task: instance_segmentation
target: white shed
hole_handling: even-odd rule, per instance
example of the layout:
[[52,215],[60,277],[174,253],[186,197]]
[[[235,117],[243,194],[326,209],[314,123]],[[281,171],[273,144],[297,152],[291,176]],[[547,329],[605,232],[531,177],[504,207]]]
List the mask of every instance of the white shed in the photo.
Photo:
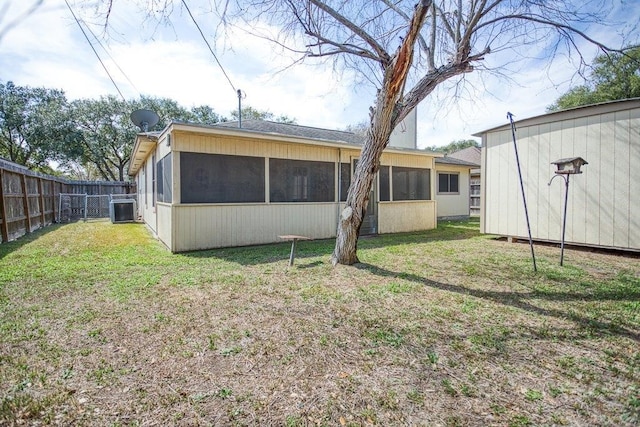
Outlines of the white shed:
[[[564,186],[563,180],[555,180],[548,186],[556,168],[552,163],[561,158],[582,157],[589,163],[581,168],[584,173],[570,177],[565,242],[570,244],[638,251],[640,247],[640,153],[640,99],[636,98],[582,107],[543,115],[516,122],[516,137],[533,240],[557,242],[561,239]],[[508,124],[474,134],[482,139],[483,150],[482,161],[481,233],[527,238],[526,221],[519,182],[511,129]]]

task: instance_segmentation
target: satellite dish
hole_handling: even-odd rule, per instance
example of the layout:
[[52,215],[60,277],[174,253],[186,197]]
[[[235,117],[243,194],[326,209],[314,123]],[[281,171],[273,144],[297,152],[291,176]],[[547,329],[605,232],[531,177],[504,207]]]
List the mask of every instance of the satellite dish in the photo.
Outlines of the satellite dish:
[[147,132],[151,128],[157,124],[159,120],[159,116],[154,112],[150,110],[142,109],[131,112],[130,118],[133,123],[140,128],[142,132]]

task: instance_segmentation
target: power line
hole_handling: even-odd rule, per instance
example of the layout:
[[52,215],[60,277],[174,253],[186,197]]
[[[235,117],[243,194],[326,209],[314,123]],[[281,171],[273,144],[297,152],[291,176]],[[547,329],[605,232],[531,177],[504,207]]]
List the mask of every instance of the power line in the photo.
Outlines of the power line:
[[182,3],[186,9],[197,28],[200,34],[220,68],[234,91],[234,92],[238,93],[239,91],[235,87],[215,54],[204,34],[194,17],[186,3],[185,0],[182,0]]
[[82,22],[89,32],[90,32],[94,39],[100,46],[107,55],[113,62],[118,69],[126,79],[136,92],[140,95],[140,92],[136,86],[124,71],[119,65],[113,56],[111,56],[109,52],[106,48],[101,42],[100,40],[91,29],[84,20]]
[[115,82],[109,71],[100,57],[97,52],[80,23],[67,0],[65,2],[73,17],[79,27],[94,53],[104,69],[115,88],[125,102],[126,100],[122,93]]

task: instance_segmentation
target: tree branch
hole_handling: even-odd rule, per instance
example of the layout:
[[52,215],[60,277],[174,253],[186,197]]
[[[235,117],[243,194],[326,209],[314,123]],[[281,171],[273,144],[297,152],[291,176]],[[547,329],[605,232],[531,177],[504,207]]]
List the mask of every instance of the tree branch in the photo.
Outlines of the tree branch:
[[[390,62],[391,58],[382,45],[379,44],[374,38],[361,28],[329,6],[322,1],[314,0],[308,0],[309,2],[325,12],[332,17],[338,22],[344,26],[370,46],[377,55],[377,60],[383,64],[383,67]],[[339,43],[335,44],[339,46]]]

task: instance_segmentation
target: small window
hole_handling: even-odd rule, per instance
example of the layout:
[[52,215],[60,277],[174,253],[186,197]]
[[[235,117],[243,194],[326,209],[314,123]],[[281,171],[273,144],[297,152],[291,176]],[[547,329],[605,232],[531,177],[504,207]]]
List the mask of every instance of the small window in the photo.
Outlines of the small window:
[[459,194],[459,173],[438,173],[438,194]]

